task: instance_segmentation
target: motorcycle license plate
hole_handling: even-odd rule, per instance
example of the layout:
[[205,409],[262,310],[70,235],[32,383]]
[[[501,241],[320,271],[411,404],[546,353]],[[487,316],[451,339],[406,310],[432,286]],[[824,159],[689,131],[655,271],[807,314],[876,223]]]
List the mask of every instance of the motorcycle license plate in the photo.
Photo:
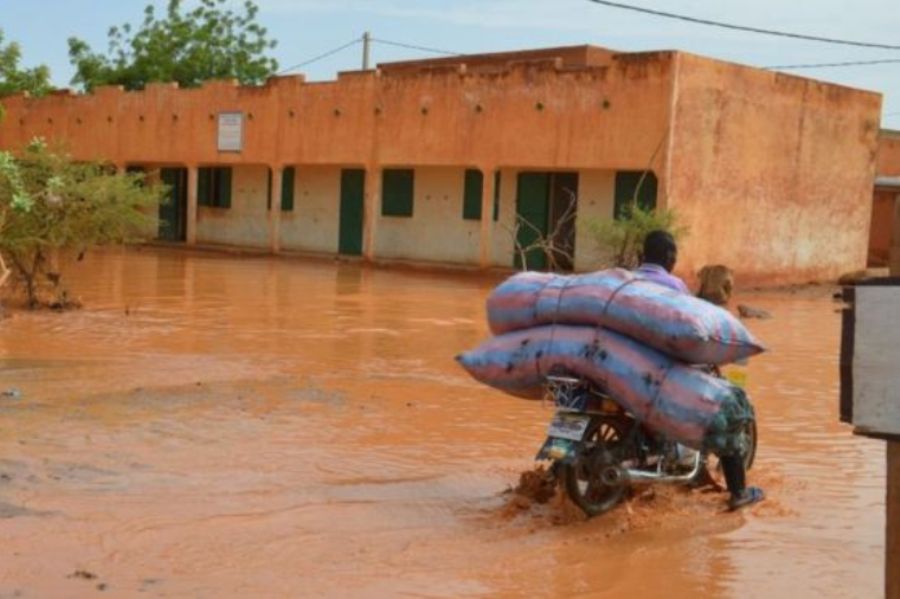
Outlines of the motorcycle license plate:
[[558,438],[576,441],[582,440],[590,422],[590,416],[586,415],[561,412],[557,412],[555,415],[548,428],[548,436],[552,438]]

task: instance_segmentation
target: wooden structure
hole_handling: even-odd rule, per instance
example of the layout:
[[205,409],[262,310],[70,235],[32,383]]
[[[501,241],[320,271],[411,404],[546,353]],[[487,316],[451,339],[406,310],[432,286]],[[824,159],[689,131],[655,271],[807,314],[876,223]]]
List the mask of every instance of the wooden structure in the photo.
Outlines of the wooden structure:
[[900,326],[900,277],[872,280],[844,290],[844,298],[850,305],[843,311],[843,327],[841,361],[841,394],[840,415],[842,421],[854,424],[854,433],[887,440],[885,595],[886,599],[900,599]]

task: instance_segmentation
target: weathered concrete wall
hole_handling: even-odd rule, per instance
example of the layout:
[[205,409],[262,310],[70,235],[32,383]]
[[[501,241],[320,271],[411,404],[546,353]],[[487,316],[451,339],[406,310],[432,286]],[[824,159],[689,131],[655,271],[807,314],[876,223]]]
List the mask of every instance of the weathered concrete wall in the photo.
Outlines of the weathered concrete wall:
[[690,277],[706,263],[725,263],[736,270],[738,284],[794,282],[835,278],[844,272],[866,267],[881,95],[712,60],[680,53],[676,89],[676,107],[670,153],[668,199],[692,232],[683,244],[679,270]]
[[877,175],[895,177],[900,176],[900,131],[882,130],[878,139]]
[[882,267],[889,265],[890,249],[892,244],[895,198],[899,195],[896,191],[876,190],[873,199],[868,262],[868,266],[875,267]]
[[197,231],[197,240],[201,243],[212,243],[262,248],[268,246],[269,238],[268,212],[267,208],[268,168],[263,166],[240,166],[233,169],[232,182],[232,202],[230,208],[200,206],[198,210]]
[[517,184],[518,169],[510,168],[499,169],[501,174],[500,179],[499,208],[497,221],[492,221],[491,252],[491,265],[507,268],[513,266],[515,242],[512,232],[515,224]]
[[[894,238],[900,239],[900,232],[895,236],[893,230],[895,205],[896,199],[900,197],[900,190],[889,188],[876,188],[873,195],[873,202],[870,235],[869,256],[869,266],[876,267],[889,265],[890,251]],[[881,177],[900,177],[900,131],[882,130],[879,135],[876,174]]]
[[[104,159],[115,163],[242,164],[399,164],[461,166],[515,166],[543,168],[640,168],[645,166],[668,122],[673,53],[615,54],[609,66],[564,67],[554,60],[516,63],[492,71],[467,73],[455,68],[385,74],[374,71],[342,74],[335,82],[305,83],[300,76],[275,78],[263,87],[240,87],[227,82],[211,82],[198,89],[180,90],[170,84],[155,84],[140,92],[125,92],[115,87],[100,88],[92,95],[57,94],[40,100],[16,96],[4,99],[8,117],[0,125],[0,147],[17,149],[36,135],[65,142],[78,159]],[[217,112],[236,110],[246,113],[243,153],[218,153],[216,144]]]
[[295,168],[294,210],[281,212],[281,246],[286,249],[331,253],[338,252],[341,167],[335,166],[300,166]]
[[588,271],[595,270],[603,266],[604,253],[598,245],[588,226],[589,221],[600,221],[613,218],[614,210],[615,171],[585,170],[579,172],[579,187],[577,213],[575,252],[575,270],[580,271]]
[[380,257],[438,261],[477,265],[479,256],[480,221],[463,219],[464,169],[444,167],[423,167],[414,169],[413,217],[379,216],[376,253]]

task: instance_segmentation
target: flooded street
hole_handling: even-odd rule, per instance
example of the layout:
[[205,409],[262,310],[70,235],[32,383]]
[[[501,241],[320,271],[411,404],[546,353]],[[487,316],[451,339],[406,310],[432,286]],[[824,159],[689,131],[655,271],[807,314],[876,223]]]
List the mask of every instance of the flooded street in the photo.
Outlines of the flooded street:
[[0,397],[0,524],[3,540],[0,597],[68,597],[84,595],[209,597],[542,595],[712,597],[878,597],[883,589],[884,443],[854,437],[837,419],[840,316],[828,293],[760,294],[743,300],[773,313],[774,319],[748,323],[772,351],[750,362],[749,391],[758,409],[761,445],[750,480],[766,489],[770,499],[746,513],[723,513],[724,497],[671,488],[644,494],[606,516],[586,522],[561,499],[535,506],[505,493],[532,464],[552,412],[549,406],[512,398],[474,383],[452,359],[487,336],[483,299],[495,282],[468,275],[366,269],[355,265],[142,249],[91,254],[72,270],[69,283],[86,308],[65,314],[16,312],[0,324],[0,390],[19,389],[22,397]]

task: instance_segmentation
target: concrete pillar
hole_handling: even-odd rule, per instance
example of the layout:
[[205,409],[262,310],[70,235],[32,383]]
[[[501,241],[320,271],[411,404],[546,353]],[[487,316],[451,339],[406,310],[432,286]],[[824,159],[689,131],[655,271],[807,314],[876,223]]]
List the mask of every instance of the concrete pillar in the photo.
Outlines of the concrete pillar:
[[481,166],[481,170],[483,177],[483,184],[481,208],[480,237],[480,257],[479,264],[481,268],[486,269],[491,266],[492,240],[494,225],[493,217],[495,188],[495,170],[493,166]]
[[281,205],[281,197],[283,181],[283,174],[284,170],[283,166],[272,166],[271,197],[269,215],[269,239],[271,252],[277,254],[280,250],[280,243]]
[[197,231],[198,199],[198,169],[197,165],[188,165],[187,170],[187,209],[186,232],[186,245],[192,245],[196,244]]
[[376,255],[377,225],[380,217],[381,207],[382,181],[382,166],[374,164],[367,167],[365,173],[365,189],[363,235],[363,257],[368,261],[375,261]]

